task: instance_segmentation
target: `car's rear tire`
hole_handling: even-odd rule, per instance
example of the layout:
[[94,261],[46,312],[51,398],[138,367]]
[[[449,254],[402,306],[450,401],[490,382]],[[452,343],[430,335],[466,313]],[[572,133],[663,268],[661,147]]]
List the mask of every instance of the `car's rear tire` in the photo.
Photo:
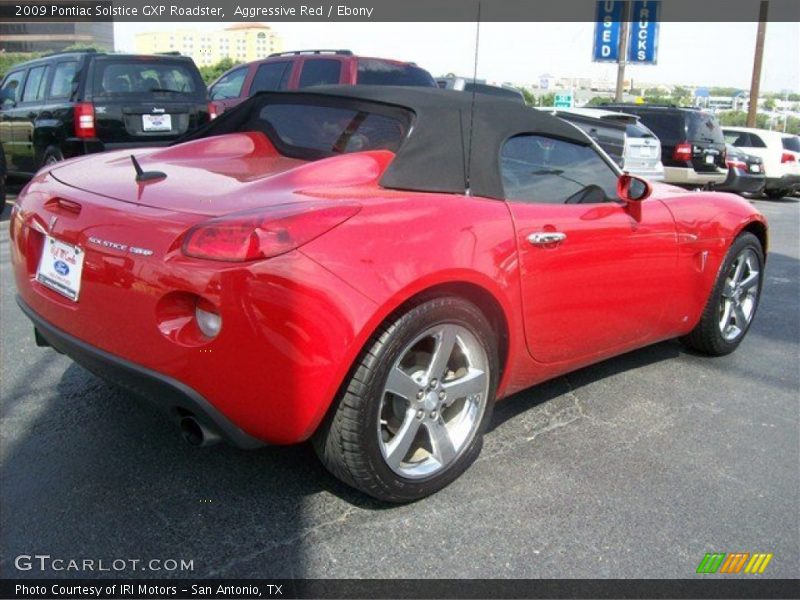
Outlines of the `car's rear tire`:
[[726,355],[734,351],[744,338],[751,325],[757,309],[763,283],[764,254],[761,244],[756,236],[746,232],[736,238],[727,253],[699,323],[690,333],[680,339],[686,346],[709,355],[716,356]]
[[314,447],[323,464],[342,481],[380,500],[391,502],[415,501],[442,489],[463,473],[479,454],[485,429],[491,418],[499,370],[496,337],[487,319],[476,306],[458,297],[441,297],[424,302],[393,318],[379,329],[361,353],[337,402],[313,438]]
[[42,162],[42,167],[53,165],[59,162],[64,160],[63,152],[57,147],[52,146],[48,147],[43,155]]
[[770,189],[764,191],[766,196],[771,199],[781,199],[788,194],[786,190]]

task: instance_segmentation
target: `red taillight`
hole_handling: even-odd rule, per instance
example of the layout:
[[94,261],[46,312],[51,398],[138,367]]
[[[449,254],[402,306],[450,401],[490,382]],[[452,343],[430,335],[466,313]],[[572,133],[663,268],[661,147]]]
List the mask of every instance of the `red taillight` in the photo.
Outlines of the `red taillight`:
[[676,145],[673,154],[673,159],[677,161],[690,161],[692,157],[692,145],[687,142],[683,142]]
[[320,236],[353,216],[360,210],[361,206],[353,203],[332,204],[306,203],[295,203],[277,207],[273,210],[258,209],[212,219],[194,227],[187,232],[182,248],[184,254],[198,258],[222,261],[243,262],[273,257],[290,251]]
[[209,102],[208,107],[209,119],[212,120],[218,117],[222,112],[219,107],[215,102]]
[[747,164],[741,160],[731,159],[726,161],[727,167],[732,168],[736,168],[744,171],[748,170]]
[[96,137],[95,116],[94,108],[92,103],[85,102],[77,104],[74,108],[74,129],[76,137],[83,139]]
[[788,152],[784,152],[782,153],[781,162],[782,164],[794,162],[796,162],[796,158],[795,157],[792,153]]

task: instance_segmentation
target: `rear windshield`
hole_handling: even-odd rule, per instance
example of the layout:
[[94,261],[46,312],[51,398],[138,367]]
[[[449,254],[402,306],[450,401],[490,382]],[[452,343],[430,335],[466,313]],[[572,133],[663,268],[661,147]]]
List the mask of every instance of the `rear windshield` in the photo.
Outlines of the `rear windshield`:
[[675,112],[647,111],[643,111],[634,114],[639,115],[643,123],[665,144],[674,144],[686,140],[686,133],[683,114]]
[[800,152],[800,137],[796,136],[791,137],[786,137],[782,138],[783,148],[795,152]]
[[187,96],[205,96],[205,88],[194,65],[185,61],[149,60],[130,59],[132,60],[99,60],[95,62],[92,89],[94,96],[106,96],[110,97],[162,95]]
[[643,126],[639,124],[628,124],[626,127],[626,136],[630,138],[653,138],[654,136],[650,130]]
[[310,160],[328,157],[339,154],[381,149],[396,151],[407,134],[410,123],[410,114],[393,110],[394,114],[382,114],[359,108],[305,104],[285,104],[277,103],[263,106],[246,129],[264,132],[284,155]]
[[397,63],[375,59],[358,59],[358,66],[357,85],[387,85],[429,87],[436,87],[436,83],[432,76],[425,70],[412,65]]
[[715,116],[709,113],[697,112],[687,112],[687,133],[689,141],[699,142],[724,143],[725,141],[721,128]]

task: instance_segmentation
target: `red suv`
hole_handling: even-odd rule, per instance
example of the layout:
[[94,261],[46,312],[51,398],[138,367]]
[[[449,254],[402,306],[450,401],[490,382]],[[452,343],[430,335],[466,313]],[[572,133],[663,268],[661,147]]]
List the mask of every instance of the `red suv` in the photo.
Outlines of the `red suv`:
[[304,50],[271,54],[268,58],[237,66],[226,72],[209,87],[209,99],[222,110],[235,106],[250,96],[261,91],[294,90],[312,86],[330,84],[368,85],[392,85],[426,87],[436,87],[436,83],[430,73],[412,63],[379,58],[358,57],[348,50]]

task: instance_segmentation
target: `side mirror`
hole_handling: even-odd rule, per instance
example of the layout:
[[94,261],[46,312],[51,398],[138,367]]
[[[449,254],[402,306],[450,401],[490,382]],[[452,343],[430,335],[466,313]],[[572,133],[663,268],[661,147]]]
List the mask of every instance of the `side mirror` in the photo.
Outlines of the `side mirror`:
[[619,176],[617,187],[617,193],[620,198],[627,203],[644,201],[652,193],[652,187],[646,180],[626,174]]

